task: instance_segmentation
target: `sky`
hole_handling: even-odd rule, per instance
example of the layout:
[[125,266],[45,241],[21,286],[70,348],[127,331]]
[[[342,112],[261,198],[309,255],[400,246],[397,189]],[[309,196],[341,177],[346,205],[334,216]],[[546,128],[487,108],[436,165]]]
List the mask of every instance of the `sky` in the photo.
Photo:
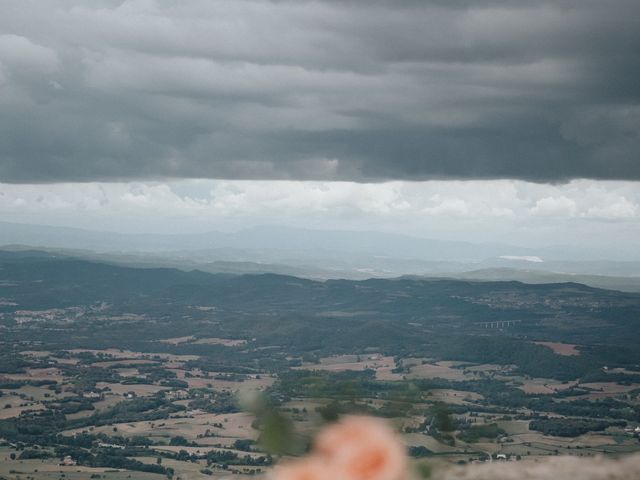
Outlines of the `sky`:
[[246,180],[182,180],[173,182],[75,183],[17,185],[0,183],[0,220],[16,222],[67,226],[127,233],[198,233],[210,231],[235,231],[255,225],[277,225],[302,228],[396,232],[422,237],[483,242],[511,243],[524,246],[567,244],[598,247],[609,246],[632,247],[640,237],[640,189],[635,182],[577,180],[557,185],[508,180],[358,183],[354,182]]
[[235,229],[257,224],[279,224],[320,228],[396,230],[437,238],[511,239],[520,243],[634,243],[640,231],[640,4],[637,0],[394,0],[189,0],[91,0],[0,0],[0,220],[134,231]]

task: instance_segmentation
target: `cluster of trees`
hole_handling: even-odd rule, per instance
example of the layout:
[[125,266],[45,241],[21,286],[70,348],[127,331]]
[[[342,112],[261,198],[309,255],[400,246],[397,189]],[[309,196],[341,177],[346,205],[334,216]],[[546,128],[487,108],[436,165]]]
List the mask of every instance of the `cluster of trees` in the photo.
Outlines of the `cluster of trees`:
[[591,419],[559,418],[539,418],[531,421],[529,425],[529,429],[541,432],[546,435],[569,437],[575,437],[593,431],[602,431],[612,426],[625,427],[627,422],[621,421],[611,421]]
[[[376,380],[374,370],[336,372],[320,371],[290,370],[279,375],[278,381],[269,391],[273,398],[279,400],[285,400],[292,397],[329,398],[339,401],[354,401],[364,398],[377,398],[396,403],[404,403],[413,404],[420,400],[420,389],[418,384],[414,382],[386,382]],[[389,408],[397,408],[390,405]]]
[[37,367],[41,365],[41,361],[25,359],[20,353],[8,345],[12,344],[8,342],[3,345],[3,352],[0,352],[0,373],[7,374],[22,373],[26,367]]
[[562,380],[571,380],[583,377],[599,370],[598,366],[605,365],[609,359],[593,351],[586,351],[576,356],[563,356],[555,354],[552,350],[541,345],[534,344],[529,341],[506,336],[448,335],[440,334],[434,338],[428,352],[423,353],[449,360],[461,360],[480,363],[488,363],[504,365],[515,365],[520,373],[536,377],[551,378]]
[[45,380],[47,379],[39,380],[13,380],[4,379],[0,381],[0,389],[18,389],[24,386],[32,386],[39,387],[50,386],[54,386],[58,383],[53,380]]
[[93,404],[93,400],[78,396],[69,396],[71,397],[66,397],[56,400],[54,404],[50,405],[50,408],[54,408],[58,410],[62,413],[66,415],[76,413],[82,411],[92,411],[96,409]]
[[458,438],[468,443],[473,443],[478,442],[481,438],[494,439],[507,433],[495,423],[489,424],[473,425],[459,433]]
[[409,446],[408,449],[408,454],[412,457],[418,458],[425,457],[433,455],[432,451],[423,446]]
[[52,453],[46,450],[37,448],[30,448],[22,451],[18,457],[19,460],[36,459],[44,459],[52,457]]
[[83,449],[71,447],[56,447],[56,457],[63,458],[66,456],[70,456],[80,465],[91,467],[112,468],[123,469],[137,471],[167,475],[170,478],[173,474],[173,469],[161,465],[157,463],[144,463],[128,457],[134,455],[151,455],[151,452],[108,449],[99,449],[96,454]]
[[172,446],[196,446],[198,445],[194,442],[189,442],[184,436],[179,435],[171,437],[169,444]]
[[161,393],[150,397],[140,397],[125,401],[119,403],[110,408],[97,412],[83,421],[83,426],[94,425],[103,425],[113,423],[128,423],[140,421],[150,421],[168,418],[170,414],[185,410],[184,406],[175,404],[165,399]]
[[69,429],[105,425],[115,423],[123,423],[141,421],[150,421],[167,418],[173,413],[185,410],[184,406],[174,404],[163,398],[161,394],[149,397],[143,397],[121,402],[105,410],[97,411],[88,417],[68,420],[65,415],[60,409],[51,408],[40,412],[33,412],[6,419],[0,421],[0,437],[16,442],[22,442],[28,444],[53,445],[59,442],[58,432]]
[[211,413],[234,413],[239,411],[237,401],[232,393],[225,391],[197,391],[191,393],[197,398],[195,398],[189,402],[189,408],[202,410]]
[[273,464],[273,459],[270,455],[253,457],[250,455],[245,455],[241,456],[234,452],[220,450],[216,451],[212,450],[207,453],[205,457],[208,465],[215,465],[223,468],[232,465],[263,466],[267,466]]
[[240,455],[235,452],[227,450],[211,450],[204,454],[200,454],[190,453],[185,450],[179,450],[177,453],[163,452],[163,455],[178,461],[195,462],[202,459],[206,461],[208,466],[214,466],[217,468],[226,469],[232,465],[259,466],[261,467],[273,464],[273,458],[269,455],[264,455],[253,457],[250,455]]

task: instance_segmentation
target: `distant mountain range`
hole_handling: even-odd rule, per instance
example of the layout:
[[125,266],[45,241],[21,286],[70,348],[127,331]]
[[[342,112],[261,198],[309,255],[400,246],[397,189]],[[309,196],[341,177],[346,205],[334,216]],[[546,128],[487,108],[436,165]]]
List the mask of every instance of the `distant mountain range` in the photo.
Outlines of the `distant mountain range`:
[[[153,321],[153,336],[162,335],[162,321],[186,322],[204,306],[215,310],[216,332],[228,331],[233,338],[257,335],[259,330],[270,336],[264,339],[265,345],[316,343],[315,334],[323,334],[329,346],[341,342],[347,348],[385,344],[401,349],[412,341],[429,342],[440,333],[449,337],[442,347],[451,355],[451,335],[469,335],[468,340],[479,349],[478,333],[486,334],[486,322],[517,321],[517,334],[542,336],[546,332],[551,342],[561,338],[570,343],[588,344],[603,341],[634,346],[640,336],[637,325],[640,321],[640,294],[598,289],[572,282],[533,285],[512,281],[485,281],[435,278],[413,278],[315,281],[292,276],[271,274],[249,275],[214,274],[168,268],[134,268],[64,257],[52,253],[29,250],[14,252],[0,250],[0,312],[78,307],[94,309],[102,305],[112,309],[112,315],[125,312],[143,314]],[[113,336],[113,323],[100,333]],[[68,345],[67,332],[60,334]],[[86,342],[86,331],[79,341]]]
[[36,248],[54,254],[136,267],[171,267],[186,270],[197,269],[213,273],[275,273],[317,279],[343,278],[356,279],[410,275],[489,280],[518,280],[530,283],[574,281],[598,287],[632,291],[640,290],[640,271],[640,254],[615,250],[604,251],[566,246],[555,246],[543,248],[529,248],[504,244],[480,243],[427,239],[398,234],[323,230],[310,230],[271,226],[256,227],[231,233],[217,232],[167,235],[103,232],[70,228],[0,222],[0,244],[6,250],[27,250]]
[[218,232],[214,231],[200,234],[128,234],[93,231],[73,228],[0,222],[0,244],[17,244],[41,247],[84,249],[106,252],[129,251],[146,252],[232,250],[290,252],[304,256],[331,256],[335,253],[349,253],[438,261],[442,260],[475,261],[499,255],[529,255],[533,251],[524,248],[498,244],[485,244],[417,238],[405,235],[374,232],[317,230],[270,226],[255,227],[231,233]]

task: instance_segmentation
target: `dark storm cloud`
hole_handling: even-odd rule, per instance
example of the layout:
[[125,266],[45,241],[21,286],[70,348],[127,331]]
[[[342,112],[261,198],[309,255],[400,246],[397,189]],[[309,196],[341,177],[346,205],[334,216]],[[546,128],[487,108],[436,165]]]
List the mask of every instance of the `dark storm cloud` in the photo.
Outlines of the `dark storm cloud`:
[[295,1],[53,1],[0,0],[0,182],[38,182],[145,179],[185,177],[373,180],[447,178],[510,178],[554,182],[579,177],[640,180],[640,3],[636,0],[569,0]]

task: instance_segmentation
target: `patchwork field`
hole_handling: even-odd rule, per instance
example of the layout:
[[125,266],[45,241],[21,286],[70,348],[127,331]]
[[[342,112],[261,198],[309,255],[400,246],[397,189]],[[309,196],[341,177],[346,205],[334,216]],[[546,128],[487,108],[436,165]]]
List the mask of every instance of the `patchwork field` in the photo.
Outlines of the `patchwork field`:
[[577,349],[577,345],[561,343],[557,342],[544,342],[538,341],[533,343],[547,347],[551,349],[555,353],[559,355],[570,356],[579,355],[580,351]]
[[321,427],[346,415],[365,414],[383,418],[399,432],[413,461],[433,465],[510,460],[532,461],[554,455],[617,456],[640,450],[640,366],[635,329],[627,326],[640,316],[640,296],[570,285],[528,285],[511,282],[475,282],[427,279],[316,282],[282,276],[212,276],[169,270],[125,269],[111,265],[54,264],[51,258],[35,267],[33,263],[0,260],[0,290],[0,458],[0,480],[138,479],[200,479],[247,478],[266,472],[277,459],[302,453]]

